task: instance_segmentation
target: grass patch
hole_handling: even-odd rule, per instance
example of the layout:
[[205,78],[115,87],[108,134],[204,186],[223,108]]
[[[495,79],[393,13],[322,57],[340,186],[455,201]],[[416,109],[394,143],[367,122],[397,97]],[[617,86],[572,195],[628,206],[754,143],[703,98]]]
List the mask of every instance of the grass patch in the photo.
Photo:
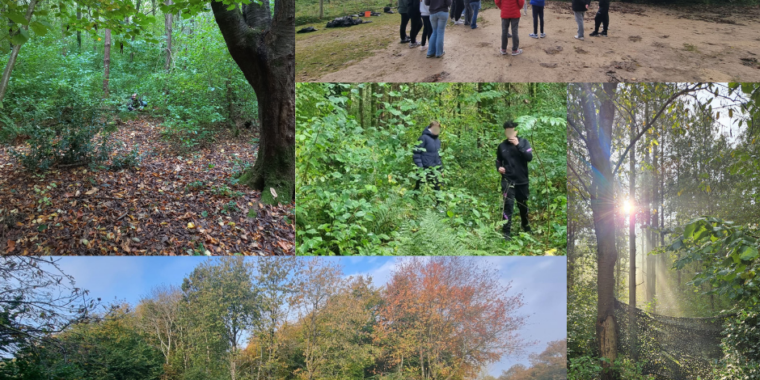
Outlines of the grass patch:
[[389,5],[390,1],[384,0],[358,0],[344,1],[338,0],[324,1],[323,6],[323,17],[321,21],[319,18],[319,1],[299,0],[297,2],[295,16],[295,26],[317,23],[319,23],[323,20],[327,21],[333,18],[369,10],[377,12],[382,12],[384,6],[391,6],[394,12],[398,11],[394,5]]
[[296,34],[296,78],[297,82],[315,81],[326,73],[336,71],[374,54],[373,51],[387,48],[388,44],[398,40],[398,28],[400,24],[401,16],[396,13],[371,18],[372,23],[358,25],[346,28],[338,28],[330,29],[324,28],[327,22],[338,15],[324,18],[322,22],[309,24],[302,27],[313,26],[319,31],[305,34]]
[[696,46],[688,43],[684,43],[684,50],[692,52],[698,52],[698,50]]

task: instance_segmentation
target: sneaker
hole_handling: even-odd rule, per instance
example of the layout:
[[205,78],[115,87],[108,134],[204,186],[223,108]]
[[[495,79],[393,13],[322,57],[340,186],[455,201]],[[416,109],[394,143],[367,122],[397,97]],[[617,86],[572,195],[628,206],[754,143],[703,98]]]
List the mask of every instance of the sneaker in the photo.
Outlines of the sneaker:
[[540,38],[545,38],[546,36],[546,34],[545,33],[541,33],[540,36]]
[[426,55],[426,58],[433,58],[436,56],[432,55],[428,55],[430,54]]
[[461,21],[455,21],[455,23],[453,24],[458,25],[463,25],[464,23],[464,22],[460,20]]
[[435,56],[435,58],[441,58],[445,55],[445,51],[439,56]]
[[472,26],[471,25],[471,29],[476,29],[479,27],[476,25]]
[[410,48],[414,48],[420,46],[420,43],[416,42],[411,42],[409,46]]
[[531,33],[530,35],[529,33],[529,37],[536,39],[538,39],[539,38],[537,34],[535,34]]
[[509,34],[508,33],[507,38],[512,38],[512,36],[513,35]]
[[499,49],[499,50],[502,55],[506,55],[508,54],[506,50],[502,49]]
[[596,37],[600,36],[600,33],[598,31],[595,31],[591,33],[588,35],[592,37]]
[[423,45],[420,46],[420,51],[427,51],[428,49],[428,47]]
[[575,35],[574,38],[582,41],[584,40],[584,37],[580,37],[577,35]]
[[605,37],[609,36],[607,35],[607,31],[604,31],[600,33],[600,36]]
[[504,238],[507,242],[511,241],[511,235],[508,233],[503,233]]
[[400,43],[410,43],[411,41],[411,39],[407,37],[407,38],[401,40]]
[[513,50],[511,54],[513,56],[519,55],[523,53],[523,50],[521,49],[519,49],[515,51]]

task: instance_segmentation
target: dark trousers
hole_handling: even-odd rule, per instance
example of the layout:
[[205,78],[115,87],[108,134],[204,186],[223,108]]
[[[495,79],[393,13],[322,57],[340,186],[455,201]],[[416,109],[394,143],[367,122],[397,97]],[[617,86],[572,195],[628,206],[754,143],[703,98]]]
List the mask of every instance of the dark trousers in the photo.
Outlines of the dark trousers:
[[417,42],[416,38],[419,32],[423,26],[421,15],[419,9],[419,2],[415,1],[411,1],[410,4],[411,9],[408,14],[410,18],[411,24],[410,38],[412,43]]
[[510,185],[504,179],[502,182],[502,191],[504,200],[503,213],[503,220],[507,220],[507,223],[503,226],[502,233],[509,235],[511,232],[514,206],[516,201],[520,214],[521,220],[521,224],[523,231],[529,231],[528,209],[527,202],[529,195],[529,184],[519,185]]
[[426,42],[426,40],[428,40],[432,33],[432,25],[430,21],[430,17],[429,15],[427,16],[421,16],[422,18],[423,23],[424,27],[422,33],[421,40],[420,42],[422,46],[425,46]]
[[465,7],[464,0],[454,0],[453,5],[451,9],[451,12],[454,20],[457,21],[461,18],[462,12],[464,11]]
[[544,34],[544,7],[532,5],[532,9],[534,32],[534,34],[538,34],[538,23],[540,19],[540,32]]
[[505,51],[508,45],[509,35],[509,30],[511,26],[513,45],[512,50],[516,52],[519,48],[519,43],[518,30],[519,18],[514,18],[512,19],[502,19],[502,40],[501,49]]
[[406,33],[406,29],[409,21],[410,20],[409,15],[408,13],[400,13],[402,18],[400,28],[400,36],[402,41],[406,40],[408,38]]
[[600,25],[603,25],[603,31],[606,32],[608,28],[609,24],[609,9],[600,7],[598,11],[595,16],[595,32],[598,32]]
[[[427,185],[431,186],[437,191],[441,190],[440,182],[438,176],[431,170],[426,170],[426,177],[425,181]],[[418,179],[414,190],[419,190],[422,183],[424,179]]]

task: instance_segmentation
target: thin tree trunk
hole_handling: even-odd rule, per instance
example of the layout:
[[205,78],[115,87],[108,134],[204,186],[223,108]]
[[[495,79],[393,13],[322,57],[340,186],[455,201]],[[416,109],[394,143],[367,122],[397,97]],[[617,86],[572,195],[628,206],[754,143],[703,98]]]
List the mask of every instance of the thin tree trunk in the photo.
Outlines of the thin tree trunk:
[[[77,30],[77,42],[78,52],[81,53],[81,47],[82,43],[81,32],[80,30]],[[78,5],[76,14],[77,20],[81,20],[82,18],[81,8]]]
[[635,166],[636,162],[635,139],[636,133],[635,126],[637,121],[633,118],[630,128],[630,143],[631,145],[629,163],[630,176],[629,183],[629,200],[633,206],[629,218],[629,298],[628,302],[629,306],[628,314],[629,320],[629,343],[631,350],[631,357],[635,362],[637,359],[637,330],[635,309],[636,305],[636,233],[635,229],[637,204],[635,195],[636,181],[636,170]]
[[[22,44],[13,45],[9,59],[3,72],[2,79],[0,79],[0,109],[3,109],[3,101],[9,82],[11,73],[15,65]],[[32,17],[37,0],[30,0],[25,17],[28,24]],[[28,30],[28,26],[18,26],[27,30]]]
[[[165,13],[165,24],[166,44],[167,42],[166,48],[165,71],[169,71],[171,66],[172,58],[171,54],[172,54],[172,13]],[[172,0],[166,0],[165,5],[172,5]]]
[[104,57],[104,76],[103,85],[104,97],[108,99],[109,93],[109,84],[110,64],[111,42],[111,29],[105,29]]

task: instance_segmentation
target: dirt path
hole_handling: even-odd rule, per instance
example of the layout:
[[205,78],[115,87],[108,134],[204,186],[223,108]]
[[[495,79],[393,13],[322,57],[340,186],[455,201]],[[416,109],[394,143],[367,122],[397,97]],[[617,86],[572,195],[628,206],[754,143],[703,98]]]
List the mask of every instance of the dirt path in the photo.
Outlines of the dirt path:
[[[532,16],[522,17],[520,27],[520,46],[525,52],[519,56],[502,56],[499,52],[501,29],[498,9],[487,9],[481,15],[480,29],[472,30],[465,26],[447,26],[445,37],[445,57],[441,59],[426,59],[426,53],[403,44],[393,43],[373,56],[318,78],[320,82],[403,82],[426,81],[469,82],[502,81],[507,82],[692,81],[760,81],[760,7],[744,8],[708,7],[675,9],[620,3],[612,3],[609,37],[586,37],[585,41],[575,41],[576,26],[568,3],[548,2],[545,12],[546,38],[538,40],[527,37],[532,31]],[[586,35],[593,30],[593,19],[597,6],[595,1],[586,16]],[[355,30],[347,28],[323,36],[335,39],[337,34],[348,35]],[[299,81],[309,81],[315,78],[298,78]]]

